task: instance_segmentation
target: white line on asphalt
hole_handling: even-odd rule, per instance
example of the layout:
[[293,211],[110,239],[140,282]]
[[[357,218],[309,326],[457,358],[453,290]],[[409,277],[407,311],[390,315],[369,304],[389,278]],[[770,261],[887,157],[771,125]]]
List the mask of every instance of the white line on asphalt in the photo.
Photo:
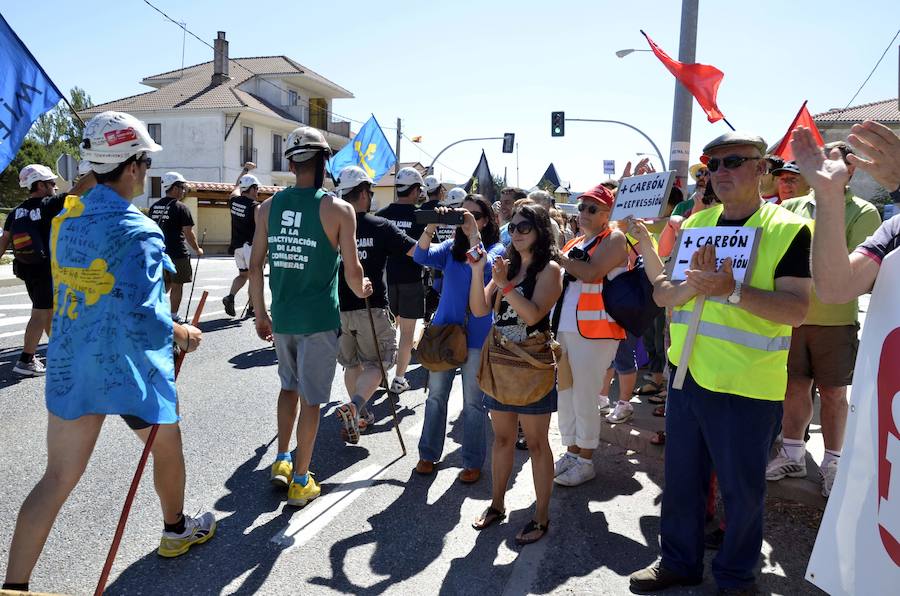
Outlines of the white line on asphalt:
[[28,295],[27,291],[23,292],[3,293],[0,293],[0,298],[4,298],[8,297],[19,296]]
[[0,305],[0,310],[31,310],[34,306],[31,304],[11,304],[7,305]]
[[271,541],[283,546],[285,550],[290,550],[304,545],[314,537],[365,491],[377,479],[382,476],[391,464],[380,468],[376,465],[370,465],[355,473],[323,495],[313,501],[293,517],[288,527],[277,534]]
[[0,338],[13,337],[21,335],[24,335],[25,331],[23,328],[22,330],[10,332],[0,333]]
[[26,316],[10,317],[5,317],[2,319],[0,319],[0,326],[9,326],[28,322],[30,318],[30,314]]
[[206,312],[202,313],[200,318],[203,319],[212,316],[216,315],[225,314],[225,310],[218,310],[220,311],[216,311]]

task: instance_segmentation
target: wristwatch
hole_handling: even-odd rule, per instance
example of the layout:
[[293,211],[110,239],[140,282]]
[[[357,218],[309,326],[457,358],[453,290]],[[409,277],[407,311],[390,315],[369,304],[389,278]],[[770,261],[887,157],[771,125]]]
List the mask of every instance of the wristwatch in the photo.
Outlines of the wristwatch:
[[742,292],[742,282],[736,280],[733,292],[727,297],[728,302],[732,304],[739,304],[741,300]]

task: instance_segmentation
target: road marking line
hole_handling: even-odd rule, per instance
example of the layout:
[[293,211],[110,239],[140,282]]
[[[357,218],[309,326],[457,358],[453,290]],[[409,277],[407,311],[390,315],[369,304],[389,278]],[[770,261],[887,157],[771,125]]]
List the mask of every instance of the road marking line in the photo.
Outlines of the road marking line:
[[2,293],[0,293],[0,298],[4,298],[8,297],[19,296],[27,295],[29,293],[26,291],[24,292]]
[[26,323],[31,319],[30,315],[25,316],[11,317],[6,317],[0,320],[0,326],[9,326],[18,324],[22,323]]
[[284,547],[284,550],[291,550],[306,544],[322,530],[379,478],[380,478],[391,464],[382,467],[370,465],[355,473],[323,495],[319,497],[303,508],[299,514],[294,516],[288,526],[270,540]]
[[8,305],[0,305],[0,310],[33,310],[33,304],[10,304]]
[[23,328],[22,330],[10,332],[0,333],[0,338],[12,337],[22,335],[24,335],[25,331]]

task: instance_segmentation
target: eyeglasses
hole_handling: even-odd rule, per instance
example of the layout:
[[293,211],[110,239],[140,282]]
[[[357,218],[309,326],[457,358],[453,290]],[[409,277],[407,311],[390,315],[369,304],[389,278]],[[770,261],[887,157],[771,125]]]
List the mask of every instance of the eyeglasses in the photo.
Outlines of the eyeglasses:
[[706,169],[701,169],[696,172],[696,178],[705,177],[709,174],[709,171]]
[[510,234],[517,233],[524,235],[528,234],[534,230],[534,226],[530,221],[524,220],[517,223],[511,221],[508,225],[508,230]]
[[584,202],[578,204],[577,208],[579,212],[584,212],[586,209],[590,215],[594,215],[601,211],[601,207],[597,205],[592,204],[588,204]]
[[754,161],[764,159],[760,157],[745,157],[733,155],[730,155],[723,158],[710,158],[706,165],[710,172],[716,172],[719,168],[720,162],[728,170],[736,169],[748,161]]
[[145,158],[140,158],[135,160],[135,161],[138,165],[142,164],[142,163],[147,165],[145,166],[149,169],[152,164],[152,158],[148,157],[143,157]]

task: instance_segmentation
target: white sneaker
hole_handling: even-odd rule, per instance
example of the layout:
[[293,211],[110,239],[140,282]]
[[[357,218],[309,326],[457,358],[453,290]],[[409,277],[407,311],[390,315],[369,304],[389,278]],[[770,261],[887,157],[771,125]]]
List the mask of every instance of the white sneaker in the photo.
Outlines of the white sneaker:
[[392,382],[389,390],[393,393],[398,394],[402,393],[410,389],[410,385],[408,381],[403,377],[395,377]]
[[187,552],[192,545],[204,543],[213,537],[216,529],[216,521],[214,515],[208,511],[196,519],[185,515],[185,530],[181,535],[164,531],[161,538],[158,554],[164,557],[177,557]]
[[584,483],[596,477],[593,463],[584,462],[579,459],[573,466],[558,476],[554,478],[554,483],[565,486],[576,486]]
[[634,413],[634,409],[632,404],[619,400],[616,405],[613,411],[606,417],[606,421],[613,424],[623,423],[631,419]]
[[611,411],[611,407],[610,402],[608,396],[598,396],[599,411],[601,415],[606,415]]
[[822,481],[822,488],[821,493],[826,499],[830,496],[837,472],[838,464],[838,460],[833,460],[820,470]]
[[579,457],[567,451],[555,462],[554,469],[554,478],[564,473],[577,463]]
[[768,481],[775,481],[780,480],[787,476],[801,478],[807,476],[805,456],[799,460],[794,460],[789,457],[783,447],[771,461],[767,467],[765,476]]
[[13,369],[14,372],[24,376],[34,377],[46,374],[46,366],[35,356],[31,361],[27,363],[17,360],[17,362]]

